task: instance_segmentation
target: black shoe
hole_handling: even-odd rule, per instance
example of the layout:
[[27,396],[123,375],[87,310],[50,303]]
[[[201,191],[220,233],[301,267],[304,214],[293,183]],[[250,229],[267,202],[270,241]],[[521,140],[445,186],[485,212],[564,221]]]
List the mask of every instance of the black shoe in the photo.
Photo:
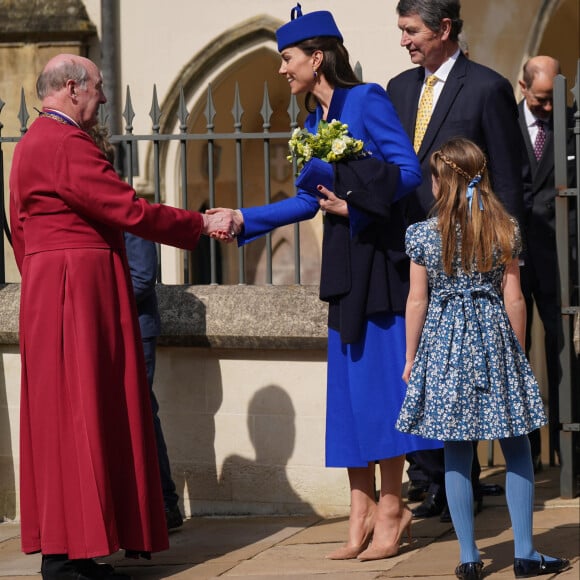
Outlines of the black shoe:
[[446,504],[444,497],[440,494],[426,493],[424,500],[421,504],[412,510],[413,517],[418,518],[427,518],[440,515]]
[[540,555],[540,560],[524,559],[520,559],[516,558],[514,561],[514,572],[516,578],[527,578],[542,575],[558,573],[568,569],[570,566],[569,560],[563,558],[546,561],[542,555]]
[[91,559],[68,559],[62,555],[43,555],[42,559],[41,572],[43,580],[131,580],[129,575],[116,572],[113,567],[107,564],[99,564]]
[[113,566],[105,563],[98,563],[92,559],[84,559],[82,560],[77,560],[78,563],[76,567],[83,573],[81,574],[94,578],[106,578],[115,573]]
[[483,577],[482,568],[483,570],[483,562],[471,562],[459,564],[455,570],[456,577],[460,580],[481,580]]
[[410,481],[408,485],[407,493],[407,497],[410,502],[417,502],[422,500],[427,490],[428,490],[429,484],[427,483],[416,482]]
[[500,496],[505,494],[504,489],[501,485],[495,484],[479,484],[478,489],[480,494],[484,496]]
[[183,526],[183,517],[177,505],[170,508],[166,508],[165,513],[167,525],[168,530],[174,529]]

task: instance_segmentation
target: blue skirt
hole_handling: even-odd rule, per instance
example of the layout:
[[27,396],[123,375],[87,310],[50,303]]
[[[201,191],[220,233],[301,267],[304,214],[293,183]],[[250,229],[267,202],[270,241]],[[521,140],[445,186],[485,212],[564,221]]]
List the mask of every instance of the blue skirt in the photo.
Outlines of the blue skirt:
[[362,337],[357,343],[345,344],[341,342],[339,332],[329,328],[328,341],[326,447],[326,467],[366,467],[369,462],[393,457],[420,450],[442,448],[441,442],[399,432],[395,426],[406,392],[406,385],[401,377],[405,362],[405,318],[399,315],[381,314],[369,318],[365,323]]

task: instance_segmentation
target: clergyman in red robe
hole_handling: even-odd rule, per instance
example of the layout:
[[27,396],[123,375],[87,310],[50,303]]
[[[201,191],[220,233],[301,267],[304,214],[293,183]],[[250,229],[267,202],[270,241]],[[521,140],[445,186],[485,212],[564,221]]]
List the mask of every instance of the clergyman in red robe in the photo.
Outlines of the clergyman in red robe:
[[231,223],[224,218],[146,202],[118,175],[86,131],[96,123],[99,104],[106,102],[99,68],[90,60],[74,55],[60,54],[48,62],[37,80],[37,92],[44,108],[15,148],[10,178],[10,212],[14,253],[21,276],[20,342],[22,369],[21,398],[20,484],[22,549],[26,553],[43,552],[42,578],[109,579],[121,577],[110,566],[96,563],[93,558],[124,550],[144,555],[169,548],[148,389],[132,286],[123,241],[123,231],[164,244],[193,250],[202,234],[233,230]]

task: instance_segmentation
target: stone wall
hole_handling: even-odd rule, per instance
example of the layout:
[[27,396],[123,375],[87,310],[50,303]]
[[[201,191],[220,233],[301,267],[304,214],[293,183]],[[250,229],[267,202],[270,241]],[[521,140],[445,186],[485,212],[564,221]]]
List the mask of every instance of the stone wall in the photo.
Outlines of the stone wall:
[[[318,300],[318,286],[159,286],[158,293],[162,315],[163,334],[159,342],[155,388],[175,479],[186,514],[280,514],[317,513],[321,515],[347,514],[349,505],[348,483],[345,470],[324,468],[325,387],[326,383],[326,305]],[[19,283],[0,286],[0,512],[0,519],[18,519],[18,448],[19,384],[18,323]]]

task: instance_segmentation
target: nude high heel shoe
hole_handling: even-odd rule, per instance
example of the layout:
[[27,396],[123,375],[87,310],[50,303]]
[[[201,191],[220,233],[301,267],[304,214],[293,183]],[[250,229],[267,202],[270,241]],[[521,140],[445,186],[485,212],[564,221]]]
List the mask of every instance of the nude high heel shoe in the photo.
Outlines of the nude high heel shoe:
[[366,561],[382,559],[392,557],[397,555],[400,547],[401,538],[404,532],[406,531],[408,543],[411,543],[412,539],[411,530],[412,514],[410,510],[404,507],[402,514],[397,535],[394,542],[392,544],[385,546],[375,546],[374,542],[367,549],[360,553],[357,557],[359,561]]
[[368,522],[369,524],[365,532],[362,542],[357,546],[344,545],[326,556],[327,559],[336,560],[343,560],[354,559],[369,546],[372,537],[374,526],[374,522],[375,518],[373,514]]

